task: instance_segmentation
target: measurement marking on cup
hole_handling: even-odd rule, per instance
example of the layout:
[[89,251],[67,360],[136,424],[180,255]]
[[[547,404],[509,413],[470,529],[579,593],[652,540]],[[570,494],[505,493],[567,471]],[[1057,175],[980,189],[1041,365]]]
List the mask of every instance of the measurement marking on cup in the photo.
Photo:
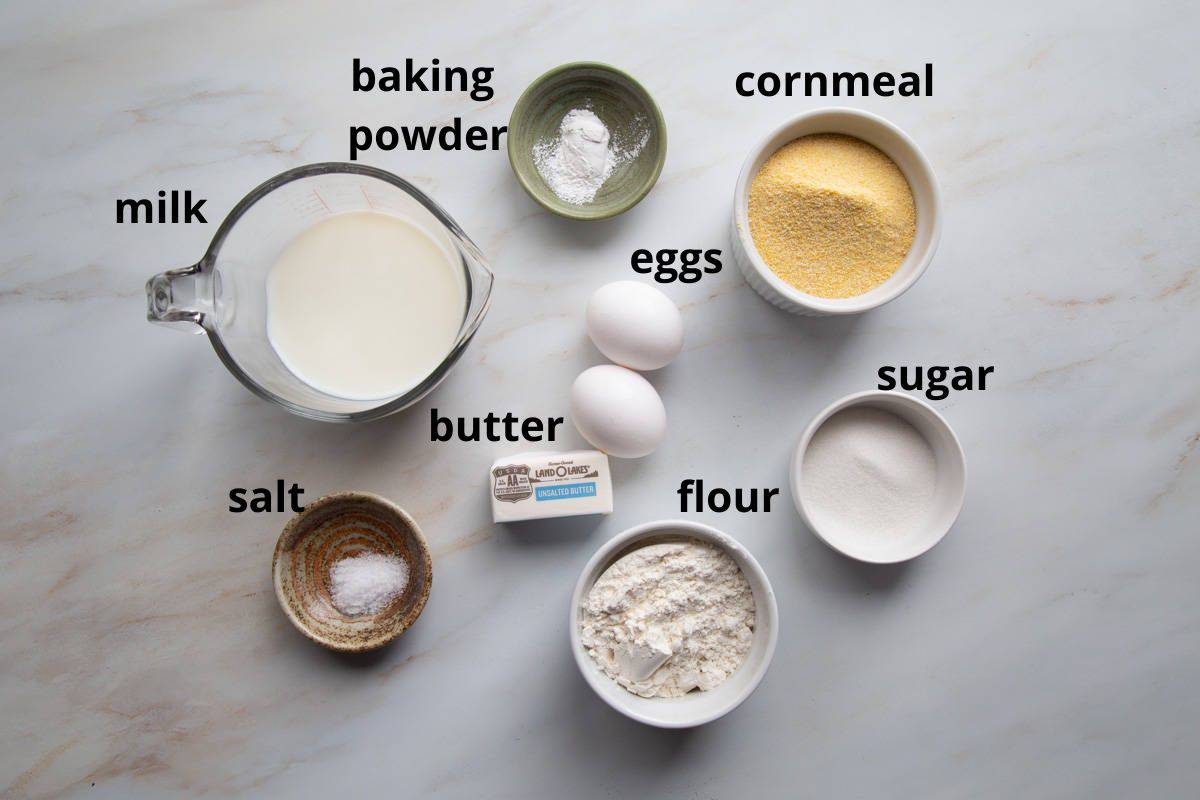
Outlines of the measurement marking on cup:
[[312,192],[325,209],[328,212],[332,213],[330,208],[320,196],[318,192],[313,188]]

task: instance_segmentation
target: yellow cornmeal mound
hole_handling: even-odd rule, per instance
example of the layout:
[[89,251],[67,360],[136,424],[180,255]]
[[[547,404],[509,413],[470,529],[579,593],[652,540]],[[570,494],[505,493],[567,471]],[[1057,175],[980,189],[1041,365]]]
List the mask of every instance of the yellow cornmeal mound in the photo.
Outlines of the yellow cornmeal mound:
[[819,134],[802,137],[783,146],[769,158],[752,181],[748,203],[751,234],[758,252],[775,274],[804,293],[826,298],[844,298],[863,294],[888,279],[904,261],[915,237],[916,209],[911,189],[899,167],[877,148],[859,139],[841,134]]

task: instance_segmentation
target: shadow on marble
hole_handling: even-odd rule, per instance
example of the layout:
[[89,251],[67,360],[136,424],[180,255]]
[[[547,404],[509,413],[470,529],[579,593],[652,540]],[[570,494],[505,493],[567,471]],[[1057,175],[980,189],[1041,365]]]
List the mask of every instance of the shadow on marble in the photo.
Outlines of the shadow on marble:
[[824,347],[850,341],[864,329],[864,323],[868,322],[868,315],[860,314],[832,317],[821,317],[794,315],[770,305],[773,313],[785,315],[792,320],[797,329],[822,342]]
[[596,529],[603,524],[605,518],[602,514],[545,519],[495,525],[504,544],[516,547],[564,547],[577,548],[581,540],[589,538]]
[[[845,356],[872,325],[863,315],[818,318],[792,314],[767,304],[749,285],[744,285],[736,302],[738,315],[729,346],[735,352],[745,368],[759,370],[761,374],[746,390],[759,386],[769,387],[774,384],[792,378],[799,379],[801,388],[820,385],[825,374],[838,371]],[[779,360],[763,356],[784,356],[792,367],[788,375],[779,375]]]
[[770,324],[777,327],[783,327],[786,332],[777,334],[781,339],[793,341],[808,353],[821,357],[823,362],[834,362],[838,359],[839,353],[871,327],[870,321],[867,314],[821,317],[792,314],[765,302],[747,284],[746,291],[754,295],[770,313]]
[[[614,513],[618,513],[621,509],[619,505],[621,499],[619,495],[621,487],[635,486],[639,479],[639,475],[648,472],[653,472],[655,468],[655,454],[653,453],[645,457],[632,459],[626,459],[613,457],[609,458],[610,469],[614,490]],[[671,435],[670,424],[670,407],[667,411],[668,419],[668,441]]]
[[797,562],[807,585],[823,589],[834,593],[858,596],[875,594],[888,595],[898,592],[919,572],[918,559],[896,564],[872,564],[856,561],[835,551],[816,538],[811,532],[800,523],[802,535],[794,537],[798,554]]
[[[238,431],[242,442],[249,440],[261,455],[264,468],[280,454],[291,454],[289,460],[297,473],[316,467],[332,466],[353,482],[355,476],[374,474],[385,476],[395,473],[398,458],[404,463],[403,469],[417,469],[428,459],[429,409],[436,399],[426,398],[407,410],[382,419],[364,423],[340,424],[311,420],[297,416],[242,389],[247,398],[246,402],[230,403],[223,413],[222,427],[231,432]],[[361,485],[338,485],[327,486],[325,491],[306,495],[304,501],[312,501],[322,493],[343,489],[363,489]],[[228,442],[212,441],[214,451],[207,456],[221,460]]]
[[420,626],[423,620],[418,619],[411,629],[391,643],[377,649],[360,653],[344,653],[331,650],[312,642],[294,627],[278,607],[273,589],[269,593],[271,603],[276,606],[264,619],[269,628],[265,635],[269,636],[275,652],[272,657],[281,657],[292,662],[300,662],[319,673],[330,669],[348,672],[373,673],[390,672],[427,653],[428,645],[422,650]]
[[[568,249],[581,249],[585,252],[599,250],[608,246],[614,241],[620,239],[624,230],[633,224],[629,213],[602,220],[588,221],[572,220],[560,217],[536,207],[538,212],[535,216],[530,217],[529,226],[532,230],[531,234],[535,239],[550,242],[552,246]],[[571,264],[560,264],[558,268],[570,268]],[[524,197],[522,202],[532,205],[532,201]]]
[[[675,769],[684,767],[699,754],[706,752],[713,742],[719,741],[752,720],[752,714],[740,707],[724,717],[699,727],[683,729],[660,729],[631,720],[609,706],[595,694],[580,674],[570,652],[564,648],[556,657],[561,663],[552,672],[556,683],[546,691],[547,713],[551,719],[570,719],[575,734],[555,741],[554,761],[567,763],[569,769],[582,771],[593,767],[597,759],[606,763],[621,763],[624,770],[641,773],[640,779],[652,783],[667,778]],[[652,788],[646,796],[656,796]]]
[[[553,718],[566,718],[575,720],[576,736],[565,742],[558,757],[571,761],[601,757],[607,761],[618,758],[622,764],[652,763],[661,768],[672,760],[683,757],[689,740],[701,732],[703,728],[673,730],[656,728],[629,719],[606,704],[587,684],[581,675],[569,649],[563,648],[556,657],[562,662],[553,672],[556,677],[555,691],[547,696],[547,702],[552,706],[550,713]],[[720,725],[720,719],[709,726]]]

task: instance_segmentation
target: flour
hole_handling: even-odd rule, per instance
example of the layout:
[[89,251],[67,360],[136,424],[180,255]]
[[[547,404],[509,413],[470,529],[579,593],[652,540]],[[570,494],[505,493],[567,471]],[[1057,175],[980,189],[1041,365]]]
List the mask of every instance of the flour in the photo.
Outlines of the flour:
[[696,689],[706,691],[718,686],[744,662],[754,640],[755,605],[751,586],[731,557],[714,546],[694,540],[659,544],[638,548],[616,562],[601,575],[585,598],[581,612],[581,639],[584,647],[604,672],[629,691],[644,697],[677,697]]
[[563,201],[573,205],[582,205],[592,201],[602,186],[619,166],[637,157],[649,138],[649,128],[643,118],[637,116],[628,130],[622,129],[614,137],[602,120],[592,111],[586,108],[576,108],[568,112],[561,120],[558,137],[554,139],[538,139],[533,148],[533,161],[539,173],[554,193]]

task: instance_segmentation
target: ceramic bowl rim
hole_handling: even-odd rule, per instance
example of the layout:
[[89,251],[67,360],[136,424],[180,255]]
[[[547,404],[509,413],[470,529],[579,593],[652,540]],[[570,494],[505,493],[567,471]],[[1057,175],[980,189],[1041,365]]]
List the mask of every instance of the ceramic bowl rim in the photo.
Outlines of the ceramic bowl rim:
[[[373,650],[389,644],[410,628],[422,614],[427,603],[432,584],[432,556],[423,533],[413,517],[395,503],[377,494],[364,491],[352,490],[327,494],[305,505],[304,509],[288,521],[277,540],[272,559],[272,580],[276,598],[285,615],[296,629],[311,641],[334,651],[352,653]],[[313,513],[327,507],[352,502],[378,506],[398,516],[408,527],[418,545],[420,558],[425,569],[426,589],[406,610],[407,622],[386,633],[376,635],[363,642],[348,644],[329,639],[312,630],[297,616],[284,596],[279,573],[280,558],[285,549],[285,543],[293,534],[300,535],[308,532],[299,530]]]
[[[905,293],[923,276],[933,259],[940,241],[943,215],[940,187],[933,166],[913,139],[899,127],[883,117],[861,109],[842,106],[831,106],[806,111],[791,117],[770,131],[756,143],[742,163],[734,193],[734,214],[736,234],[747,261],[766,284],[786,300],[810,312],[831,316],[857,314],[885,305]],[[915,268],[908,276],[892,285],[884,292],[864,300],[865,295],[847,298],[824,298],[802,292],[778,277],[762,259],[751,236],[748,215],[748,198],[750,185],[757,172],[757,166],[783,145],[774,141],[797,128],[828,119],[832,124],[827,133],[842,133],[835,120],[845,116],[856,117],[891,133],[918,165],[930,187],[931,227],[930,239]],[[823,131],[811,130],[808,134],[815,134]]]
[[[515,102],[509,116],[506,149],[511,170],[525,193],[543,209],[561,217],[581,221],[597,221],[614,217],[624,213],[639,204],[657,183],[665,163],[668,141],[665,119],[654,97],[640,82],[627,72],[605,62],[584,60],[564,63],[546,71],[529,83]],[[587,212],[588,205],[579,206],[579,210],[550,205],[526,179],[517,168],[518,153],[512,133],[518,112],[523,110],[534,90],[562,73],[580,69],[591,69],[611,73],[628,82],[637,94],[643,98],[652,115],[652,123],[660,142],[654,167],[646,180],[636,193],[611,209],[600,213]]]
[[[575,662],[586,683],[607,705],[629,718],[654,727],[673,729],[696,727],[725,716],[743,703],[755,690],[767,672],[775,653],[780,625],[777,600],[767,575],[750,551],[731,536],[709,525],[685,520],[667,519],[643,523],[624,530],[600,546],[584,567],[573,591],[569,611],[569,640]],[[766,634],[766,645],[762,659],[735,696],[722,707],[683,721],[670,721],[650,716],[618,701],[600,688],[616,684],[596,666],[582,645],[579,621],[579,610],[584,596],[618,552],[636,542],[679,532],[717,546],[732,556],[736,553],[738,564],[752,587],[759,590],[767,606],[761,609],[756,593],[756,620],[755,635]],[[631,702],[637,696],[623,691],[617,697],[628,697]]]
[[[945,418],[934,408],[922,399],[901,392],[880,390],[866,390],[847,395],[828,405],[814,417],[802,433],[794,450],[789,465],[789,482],[795,507],[806,526],[818,539],[837,552],[858,562],[878,565],[904,563],[925,554],[944,539],[956,522],[963,507],[968,476],[965,454],[958,436]],[[926,416],[947,433],[952,446],[949,451],[962,472],[962,480],[952,504],[953,512],[947,524],[914,552],[894,559],[872,559],[844,549],[837,539],[822,532],[806,509],[801,488],[801,477],[804,455],[816,431],[833,415],[847,408],[866,404],[880,399],[910,406]]]

